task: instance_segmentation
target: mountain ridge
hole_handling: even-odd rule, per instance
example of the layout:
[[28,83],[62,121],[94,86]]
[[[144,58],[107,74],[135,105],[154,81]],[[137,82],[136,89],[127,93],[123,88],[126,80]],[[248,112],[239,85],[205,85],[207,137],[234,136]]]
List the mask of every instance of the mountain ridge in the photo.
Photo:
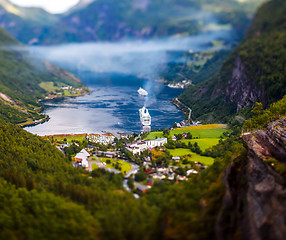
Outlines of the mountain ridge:
[[[48,45],[71,42],[106,41],[115,41],[133,38],[139,38],[141,39],[162,37],[174,35],[192,35],[201,31],[207,23],[210,17],[214,17],[222,24],[230,24],[238,33],[238,41],[244,33],[244,26],[248,25],[250,19],[249,15],[252,14],[256,6],[265,0],[255,1],[249,1],[241,3],[235,0],[228,1],[224,0],[216,0],[215,1],[206,0],[198,2],[194,0],[162,0],[154,1],[124,0],[120,2],[112,0],[105,1],[104,0],[81,2],[69,11],[63,14],[57,15],[46,14],[43,20],[36,14],[31,13],[29,16],[32,21],[28,21],[4,9],[0,15],[0,21],[3,27],[14,37],[23,43],[30,44]],[[205,19],[194,17],[201,12],[206,15]],[[32,9],[16,8],[18,9],[29,12]],[[7,4],[8,0],[0,0]]]

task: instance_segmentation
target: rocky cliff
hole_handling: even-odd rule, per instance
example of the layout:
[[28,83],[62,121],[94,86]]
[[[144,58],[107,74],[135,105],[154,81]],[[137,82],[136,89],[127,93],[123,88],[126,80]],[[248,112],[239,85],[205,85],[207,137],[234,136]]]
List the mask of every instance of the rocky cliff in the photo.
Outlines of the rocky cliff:
[[[219,71],[216,75],[192,88],[183,93],[179,98],[183,103],[192,108],[194,116],[203,120],[210,119],[220,120],[231,115],[240,114],[239,111],[248,107],[251,108],[256,101],[262,102],[266,108],[272,103],[282,98],[286,93],[286,76],[285,69],[286,45],[284,44],[286,40],[286,17],[285,19],[286,3],[284,0],[273,0],[268,2],[259,9],[246,37],[243,41],[232,53],[224,63]],[[268,12],[275,12],[275,16]]]
[[286,233],[286,174],[286,117],[268,124],[267,129],[258,131],[251,133],[243,133],[242,138],[247,151],[243,160],[235,161],[227,168],[224,174],[224,182],[226,189],[222,208],[216,224],[216,233],[218,239],[259,239],[285,239]]
[[257,101],[262,101],[263,99],[263,91],[256,86],[253,81],[252,77],[247,75],[247,70],[245,64],[244,64],[239,56],[237,56],[235,62],[234,67],[232,71],[231,76],[228,81],[228,84],[225,90],[225,94],[226,100],[227,101],[234,103],[236,106],[236,110],[237,112],[242,109],[248,106],[252,105]]

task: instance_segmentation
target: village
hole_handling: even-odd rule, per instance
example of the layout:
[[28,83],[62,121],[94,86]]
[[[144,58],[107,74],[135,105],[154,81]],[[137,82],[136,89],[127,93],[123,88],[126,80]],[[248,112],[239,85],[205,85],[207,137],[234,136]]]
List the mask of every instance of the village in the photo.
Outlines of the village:
[[221,136],[226,130],[225,126],[200,125],[191,127],[180,128],[172,130],[154,131],[149,133],[133,134],[118,134],[114,135],[110,133],[94,134],[65,135],[59,136],[48,136],[64,154],[70,157],[72,165],[77,168],[82,168],[89,172],[101,170],[114,174],[121,174],[124,176],[123,187],[127,190],[134,193],[136,197],[145,192],[155,184],[162,181],[168,181],[175,184],[190,179],[192,175],[195,175],[202,171],[213,163],[213,159],[208,156],[203,156],[203,151],[219,142]]

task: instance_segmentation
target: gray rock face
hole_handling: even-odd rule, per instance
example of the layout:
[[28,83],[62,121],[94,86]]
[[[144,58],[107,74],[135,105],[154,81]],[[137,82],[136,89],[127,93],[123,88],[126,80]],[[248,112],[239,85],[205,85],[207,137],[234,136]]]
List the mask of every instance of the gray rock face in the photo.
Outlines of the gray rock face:
[[226,100],[235,103],[237,107],[237,111],[238,111],[248,106],[253,104],[257,101],[261,101],[263,99],[262,96],[262,91],[257,89],[257,88],[254,83],[254,80],[250,78],[247,74],[245,65],[244,65],[239,56],[236,59],[234,67],[232,71],[232,74],[228,82],[228,85],[225,90],[226,96]]
[[268,125],[267,130],[260,130],[256,132],[244,134],[242,138],[247,149],[247,154],[244,159],[233,163],[226,170],[224,176],[224,181],[226,188],[224,199],[223,207],[217,221],[216,227],[217,239],[247,239],[252,240],[275,239],[284,240],[286,236],[286,179],[275,171],[266,161],[271,158],[275,158],[281,163],[286,163],[286,150],[285,146],[286,134],[286,117]]

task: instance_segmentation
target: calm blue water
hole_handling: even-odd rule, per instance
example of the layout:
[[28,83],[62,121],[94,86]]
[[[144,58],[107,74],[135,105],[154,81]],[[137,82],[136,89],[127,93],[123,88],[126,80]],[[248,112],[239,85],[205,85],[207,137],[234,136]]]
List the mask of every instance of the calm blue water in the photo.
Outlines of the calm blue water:
[[[92,95],[47,102],[45,113],[51,117],[50,121],[41,125],[27,128],[27,130],[39,135],[69,133],[93,132],[108,131],[112,132],[116,131],[141,132],[141,127],[138,110],[146,105],[152,117],[152,129],[167,128],[171,127],[175,121],[181,121],[184,116],[170,101],[179,95],[182,90],[168,88],[162,83],[153,81],[169,62],[181,61],[174,56],[169,51],[182,51],[186,52],[214,50],[211,42],[215,40],[231,39],[233,33],[232,29],[204,31],[198,35],[183,37],[172,37],[145,41],[139,40],[108,43],[104,42],[71,44],[55,46],[29,47],[28,51],[34,56],[47,60],[71,71],[76,70],[75,74],[86,84],[92,92]],[[148,98],[137,95],[137,91],[141,86],[149,92]],[[152,76],[152,80],[146,80],[135,76]]]
[[[49,101],[45,102],[46,110],[43,112],[52,118],[46,123],[31,127],[27,127],[26,130],[39,135],[74,133],[96,133],[101,131],[118,132],[139,132],[142,130],[138,111],[145,103],[152,118],[152,129],[167,128],[171,127],[175,121],[179,121],[183,119],[183,114],[170,101],[179,95],[183,91],[179,89],[173,89],[166,87],[163,83],[139,78],[134,76],[128,76],[121,74],[113,74],[77,73],[81,79],[92,92],[90,95],[73,98]],[[149,93],[148,98],[138,95],[137,90],[143,86]]]

